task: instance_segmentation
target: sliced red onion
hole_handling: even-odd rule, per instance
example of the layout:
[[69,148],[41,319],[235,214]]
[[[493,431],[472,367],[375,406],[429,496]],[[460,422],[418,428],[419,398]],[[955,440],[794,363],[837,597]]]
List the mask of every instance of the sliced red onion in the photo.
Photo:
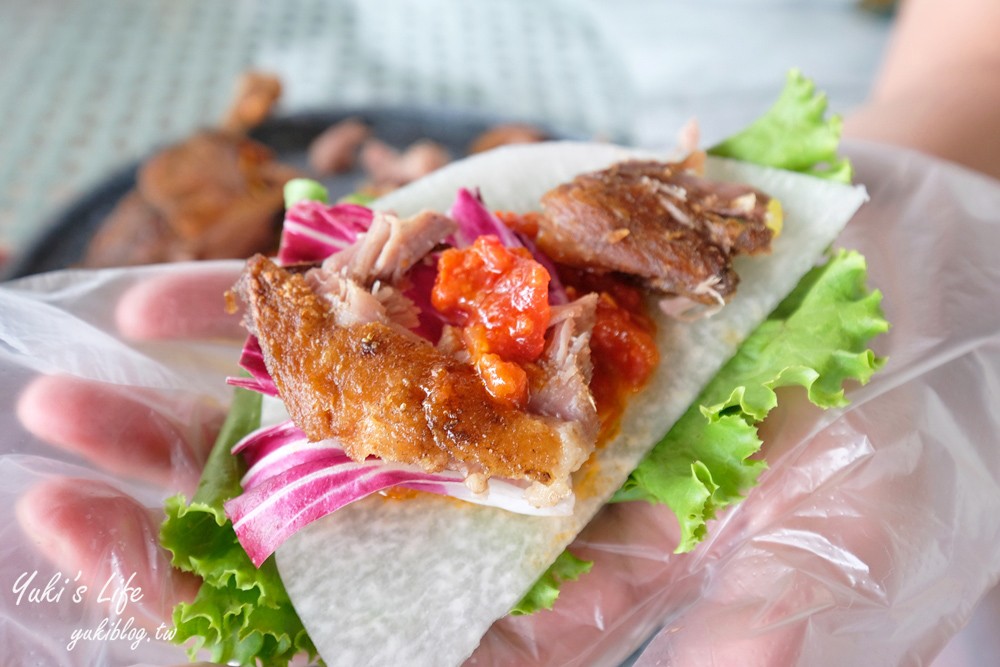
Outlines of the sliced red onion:
[[261,349],[257,337],[250,335],[244,345],[239,362],[240,367],[246,371],[250,377],[227,377],[228,384],[258,392],[270,396],[278,396],[278,390],[266,367]]
[[304,526],[365,496],[397,486],[455,498],[519,513],[540,516],[564,516],[572,513],[573,501],[572,496],[554,507],[540,508],[532,506],[524,497],[525,485],[508,480],[491,479],[487,493],[477,494],[471,491],[457,472],[428,473],[414,466],[389,463],[373,458],[361,463],[354,461],[332,440],[312,443],[290,421],[274,426],[260,429],[237,444],[232,451],[246,457],[251,466],[242,480],[244,493],[225,504],[226,514],[232,521],[239,540],[257,567],[289,537]]
[[496,236],[505,247],[519,247],[523,245],[520,238],[491,212],[485,206],[479,194],[475,194],[464,188],[458,190],[455,200],[450,210],[450,216],[458,223],[459,229],[454,235],[454,246],[459,247],[470,247],[479,236],[491,235]]
[[419,313],[419,326],[412,331],[435,344],[440,339],[443,328],[446,322],[441,313],[434,308],[431,302],[431,296],[438,272],[436,260],[432,262],[421,262],[412,267],[406,275],[410,285],[403,294],[417,306]]
[[353,204],[340,204],[332,206],[314,200],[301,200],[286,211],[278,256],[279,264],[286,265],[305,262],[317,262],[350,245],[369,228],[373,215],[371,209]]
[[361,498],[410,479],[405,477],[401,479],[383,467],[351,462],[344,463],[340,454],[332,453],[329,458],[317,457],[306,463],[299,464],[261,482],[257,486],[225,504],[226,513],[233,523],[236,535],[254,564],[258,566],[290,536],[309,523]]
[[[253,487],[260,481],[276,474],[291,465],[282,463],[279,459],[288,458],[293,452],[282,451],[308,441],[304,434],[290,419],[275,425],[263,427],[249,434],[235,445],[230,452],[234,455],[242,455],[249,468],[241,481],[241,485],[245,490]],[[271,463],[260,463],[281,451],[281,456],[274,456]]]

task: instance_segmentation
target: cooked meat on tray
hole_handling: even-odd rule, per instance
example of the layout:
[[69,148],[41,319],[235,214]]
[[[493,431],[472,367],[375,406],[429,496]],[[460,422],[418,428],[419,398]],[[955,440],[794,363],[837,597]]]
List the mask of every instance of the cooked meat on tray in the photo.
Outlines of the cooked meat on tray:
[[[248,71],[239,78],[229,107],[216,128],[203,129],[154,153],[137,168],[137,185],[119,200],[87,245],[79,266],[94,268],[204,259],[246,258],[258,252],[269,253],[278,247],[283,206],[282,188],[287,181],[306,174],[282,161],[287,158],[248,134],[269,118],[283,92],[280,79],[264,72]],[[311,139],[300,138],[312,176],[333,176],[356,172],[364,178],[354,193],[364,199],[382,196],[447,164],[454,158],[441,142],[418,136],[406,147],[394,147],[374,135],[374,131],[361,116],[349,116],[336,122]],[[476,151],[488,146],[542,140],[543,133],[529,125],[500,125],[487,129],[473,144]]]

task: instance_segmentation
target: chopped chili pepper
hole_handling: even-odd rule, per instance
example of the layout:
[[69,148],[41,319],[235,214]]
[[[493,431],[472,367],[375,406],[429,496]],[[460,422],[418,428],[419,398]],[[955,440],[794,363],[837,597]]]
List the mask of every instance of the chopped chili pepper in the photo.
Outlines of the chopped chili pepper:
[[538,359],[545,347],[545,334],[550,318],[548,295],[549,273],[526,250],[506,248],[495,236],[481,236],[470,248],[445,250],[438,261],[438,274],[431,296],[432,306],[464,329],[465,342],[475,365],[486,387],[494,397],[522,407],[528,402],[528,375],[522,366]]

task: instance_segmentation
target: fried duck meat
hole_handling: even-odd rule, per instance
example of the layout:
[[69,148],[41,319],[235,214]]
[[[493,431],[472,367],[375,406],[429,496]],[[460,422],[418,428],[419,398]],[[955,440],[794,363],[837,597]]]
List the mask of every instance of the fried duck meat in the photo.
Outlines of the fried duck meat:
[[402,220],[390,214],[377,213],[369,230],[353,245],[326,259],[320,266],[301,270],[280,267],[261,255],[251,258],[234,291],[246,306],[245,324],[260,344],[267,367],[294,422],[313,441],[335,439],[355,461],[375,456],[385,460],[419,465],[428,471],[455,470],[464,474],[471,489],[482,492],[493,476],[529,481],[526,498],[539,507],[553,504],[570,494],[570,476],[593,451],[597,428],[596,410],[587,385],[590,373],[589,338],[594,319],[595,299],[583,298],[555,309],[547,347],[539,361],[528,411],[492,397],[461,345],[448,345],[462,336],[453,332],[436,345],[410,331],[416,323],[414,304],[404,295],[406,270],[455,230],[454,222],[444,216],[427,212]]
[[777,226],[770,197],[748,186],[712,182],[696,174],[687,162],[671,163],[638,160],[622,162],[607,169],[582,175],[544,194],[537,241],[542,250],[559,263],[594,270],[620,272],[637,278],[647,289],[659,294],[682,297],[699,304],[719,305],[734,293],[739,279],[731,264],[734,255],[767,253]]

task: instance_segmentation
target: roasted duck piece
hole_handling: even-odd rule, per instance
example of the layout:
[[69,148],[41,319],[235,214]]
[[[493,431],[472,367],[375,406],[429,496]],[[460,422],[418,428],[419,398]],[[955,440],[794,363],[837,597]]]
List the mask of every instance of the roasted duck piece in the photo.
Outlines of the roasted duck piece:
[[603,170],[582,175],[548,192],[543,198],[537,241],[541,249],[559,263],[592,270],[621,272],[637,278],[645,288],[664,295],[683,297],[697,303],[712,305],[726,301],[735,291],[739,280],[730,262],[735,255],[767,252],[779,225],[775,203],[765,194],[748,186],[712,182],[697,175],[688,162],[668,163],[635,160],[620,163]]

